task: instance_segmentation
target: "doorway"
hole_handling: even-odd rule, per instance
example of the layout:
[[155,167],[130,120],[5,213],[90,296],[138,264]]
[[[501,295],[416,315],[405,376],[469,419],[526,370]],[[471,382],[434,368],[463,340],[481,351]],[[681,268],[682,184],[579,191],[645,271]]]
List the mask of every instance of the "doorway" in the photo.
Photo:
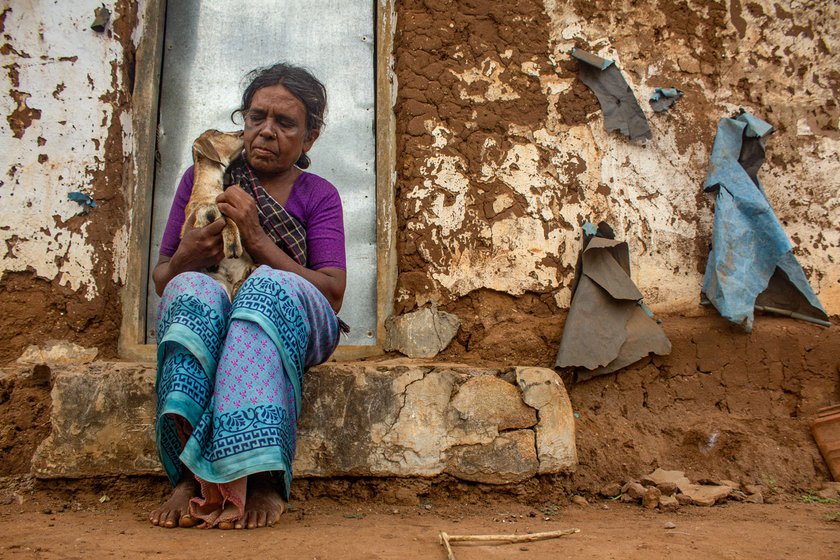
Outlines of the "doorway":
[[[377,327],[376,83],[375,60],[376,5],[368,0],[251,0],[242,3],[229,0],[182,0],[167,3],[159,104],[159,114],[148,271],[154,268],[171,202],[182,174],[192,163],[191,148],[193,140],[206,129],[235,130],[242,126],[231,121],[231,113],[239,106],[244,76],[252,69],[283,61],[306,67],[325,84],[328,94],[327,123],[310,154],[312,166],[307,170],[325,178],[338,187],[343,203],[347,258],[347,295],[340,315],[351,327],[350,337],[342,338],[342,346],[375,346]],[[154,343],[158,302],[149,273],[146,286],[146,343]]]

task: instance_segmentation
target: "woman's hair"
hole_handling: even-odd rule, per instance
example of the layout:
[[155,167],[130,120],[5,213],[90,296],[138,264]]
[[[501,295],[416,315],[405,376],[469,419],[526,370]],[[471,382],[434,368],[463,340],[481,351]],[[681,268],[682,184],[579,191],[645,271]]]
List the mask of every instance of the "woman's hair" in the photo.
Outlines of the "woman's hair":
[[[301,67],[285,63],[278,63],[269,67],[259,68],[252,71],[244,78],[250,83],[245,89],[242,96],[241,106],[231,115],[232,118],[238,113],[243,115],[249,109],[255,94],[260,89],[277,85],[282,85],[292,94],[301,101],[304,106],[306,114],[306,131],[319,130],[324,126],[324,119],[327,107],[327,99],[325,86],[307,70]],[[306,154],[302,154],[295,165],[303,169],[310,167],[310,160]]]

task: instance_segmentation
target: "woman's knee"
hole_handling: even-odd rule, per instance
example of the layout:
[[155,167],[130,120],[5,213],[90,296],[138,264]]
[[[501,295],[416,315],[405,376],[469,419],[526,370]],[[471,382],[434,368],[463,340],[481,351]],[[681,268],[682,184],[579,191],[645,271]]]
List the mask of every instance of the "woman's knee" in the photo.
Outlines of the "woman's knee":
[[240,289],[240,292],[244,291],[246,293],[251,289],[268,279],[278,283],[278,284],[288,286],[296,286],[300,283],[307,281],[297,274],[281,270],[274,269],[266,265],[262,265],[253,272],[243,284]]
[[170,299],[183,294],[198,296],[217,295],[225,295],[226,293],[223,287],[216,281],[205,274],[198,272],[184,272],[174,277],[166,286],[162,298],[163,300]]
[[173,304],[177,302],[194,301],[200,301],[203,305],[208,306],[221,314],[226,315],[230,302],[223,286],[205,274],[196,272],[185,272],[176,276],[168,283],[160,300],[159,313],[160,318],[167,312],[173,312]]
[[271,278],[278,279],[282,278],[287,279],[292,279],[301,278],[300,276],[294,273],[272,268],[266,265],[261,265],[251,274],[246,282],[260,278]]

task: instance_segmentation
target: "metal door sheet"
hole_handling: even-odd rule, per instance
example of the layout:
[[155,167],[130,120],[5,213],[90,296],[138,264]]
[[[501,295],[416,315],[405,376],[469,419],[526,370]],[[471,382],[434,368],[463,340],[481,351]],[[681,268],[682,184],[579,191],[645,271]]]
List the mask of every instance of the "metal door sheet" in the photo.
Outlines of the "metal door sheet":
[[[374,17],[375,5],[368,0],[181,0],[167,5],[161,90],[158,150],[160,157],[156,170],[150,263],[150,270],[155,265],[171,202],[182,174],[192,163],[191,144],[204,129],[235,130],[242,126],[231,121],[231,113],[238,107],[245,84],[242,78],[252,69],[283,61],[306,67],[325,84],[328,94],[327,124],[309,155],[313,163],[308,170],[329,180],[339,189],[343,203],[348,266],[347,292],[340,315],[352,328],[351,337],[341,339],[344,345],[374,345],[376,326],[376,254]],[[158,301],[150,277],[148,287],[147,340],[154,343]]]

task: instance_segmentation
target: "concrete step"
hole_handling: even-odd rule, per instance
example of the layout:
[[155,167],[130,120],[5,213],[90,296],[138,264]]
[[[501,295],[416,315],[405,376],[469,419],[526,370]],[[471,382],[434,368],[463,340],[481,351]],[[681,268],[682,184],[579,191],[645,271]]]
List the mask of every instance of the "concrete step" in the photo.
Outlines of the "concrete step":
[[[521,482],[539,473],[573,472],[577,464],[574,418],[568,395],[560,377],[550,369],[534,367],[486,369],[454,364],[428,364],[399,360],[389,363],[328,363],[307,371],[298,436],[297,456],[293,467],[296,477],[378,476],[427,477],[445,473],[464,480],[495,484]],[[32,472],[40,478],[79,478],[105,476],[163,474],[154,446],[155,374],[153,363],[95,362],[82,365],[55,365],[46,374],[43,365],[36,375],[50,376],[52,405],[49,436],[39,445],[32,458]],[[32,377],[33,368],[20,366],[3,370],[3,376]]]

